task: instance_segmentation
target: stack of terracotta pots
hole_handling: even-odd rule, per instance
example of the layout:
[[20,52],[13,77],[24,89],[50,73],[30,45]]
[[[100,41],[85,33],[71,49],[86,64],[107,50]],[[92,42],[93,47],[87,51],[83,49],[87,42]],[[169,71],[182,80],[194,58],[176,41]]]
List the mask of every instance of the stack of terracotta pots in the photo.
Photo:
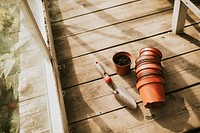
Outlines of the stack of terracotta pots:
[[154,48],[147,47],[140,50],[140,54],[138,58],[136,60],[136,77],[137,79],[136,86],[141,96],[144,106],[148,108],[155,107],[157,107],[165,103],[165,98],[164,79],[162,73],[162,69],[161,62],[162,54],[158,49]]

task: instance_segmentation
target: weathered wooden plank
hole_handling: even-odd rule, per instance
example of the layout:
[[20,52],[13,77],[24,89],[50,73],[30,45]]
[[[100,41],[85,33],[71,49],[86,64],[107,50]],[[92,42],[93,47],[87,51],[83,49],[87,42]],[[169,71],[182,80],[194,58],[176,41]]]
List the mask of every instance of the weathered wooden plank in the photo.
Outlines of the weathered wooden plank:
[[159,12],[165,11],[171,9],[172,9],[172,7],[171,3],[167,0],[151,0],[151,2],[149,2],[145,0],[141,0],[127,5],[124,5],[106,10],[101,11],[71,19],[66,20],[56,23],[52,24],[53,33],[54,35],[54,39],[55,39],[61,35],[59,34],[70,35],[81,33],[98,28],[103,27],[114,24],[138,18],[138,17],[145,16]]
[[[71,108],[67,108],[69,123],[97,115],[103,113],[112,111],[122,107],[115,99],[111,92],[111,88],[105,84],[103,80],[98,80],[89,83],[65,90],[65,96],[66,94],[65,100],[66,106]],[[200,50],[187,54],[182,55],[162,62],[164,69],[165,84],[166,92],[171,92],[184,87],[194,84],[199,83],[200,73],[200,61],[197,59],[200,55]],[[137,101],[141,101],[140,97],[137,90],[135,86],[135,81],[136,81],[134,71],[132,73],[125,77],[124,78],[117,75],[112,76],[114,82],[117,86],[121,86],[126,87]]]
[[48,117],[48,113],[46,100],[46,96],[44,95],[42,96],[28,100],[19,103],[20,121],[20,132],[25,132],[23,133],[32,132],[39,132],[48,131],[49,129],[49,123],[47,121]]
[[[141,39],[151,36],[154,36],[162,33],[171,31],[171,29],[172,11],[167,11],[161,13],[134,20],[120,24],[115,25],[101,29],[82,34],[71,36],[63,39],[55,40],[55,43],[56,51],[58,51],[58,61],[64,60],[67,58],[71,58],[79,56],[90,53],[96,51],[112,47]],[[195,15],[190,13],[190,17],[186,23],[186,25],[193,24],[200,21]],[[62,49],[63,53],[59,54],[59,53]]]
[[[147,39],[146,39],[139,41],[116,47],[112,48],[92,54],[91,54],[77,58],[75,58],[72,60],[67,60],[59,63],[65,65],[65,68],[60,71],[62,88],[64,88],[75,85],[79,84],[96,79],[100,78],[100,76],[95,67],[94,64],[96,61],[101,62],[109,74],[112,74],[116,73],[115,70],[114,66],[112,62],[112,56],[113,56],[115,52],[124,51],[130,52],[133,56],[133,60],[134,60],[138,57],[138,53],[140,49],[147,46],[151,46],[156,47],[161,50],[164,56],[164,58],[166,58],[180,54],[191,50],[198,49],[199,42],[198,37],[199,39],[199,34],[194,27],[188,27],[190,28],[186,28],[185,35],[186,35],[185,39],[181,37],[170,33],[168,33]],[[192,36],[194,41],[190,42],[186,40],[187,39],[186,37],[190,38],[190,36]],[[134,61],[131,67],[132,69],[134,66]]]
[[[199,99],[200,88],[199,90],[200,85],[195,86],[182,91],[167,95],[167,103],[163,106],[159,108],[151,109],[151,110],[144,108],[142,104],[139,104],[139,108],[136,110],[130,110],[126,108],[118,110],[102,115],[82,121],[70,125],[71,131],[76,132],[82,132],[86,133],[93,132],[97,133],[106,132],[118,132],[123,133],[128,132],[132,133],[149,132],[181,132],[196,128],[200,126],[200,103],[199,105],[200,97]],[[110,101],[106,101],[105,103]]]
[[99,11],[107,9],[113,7],[111,8],[118,6],[134,2],[139,0],[112,0],[106,1],[108,0],[94,0],[86,1],[82,0],[76,1],[70,0],[72,1],[60,0],[48,0],[49,6],[49,13],[51,18],[51,22],[55,22],[71,18],[80,16],[81,15],[88,14],[90,13]]

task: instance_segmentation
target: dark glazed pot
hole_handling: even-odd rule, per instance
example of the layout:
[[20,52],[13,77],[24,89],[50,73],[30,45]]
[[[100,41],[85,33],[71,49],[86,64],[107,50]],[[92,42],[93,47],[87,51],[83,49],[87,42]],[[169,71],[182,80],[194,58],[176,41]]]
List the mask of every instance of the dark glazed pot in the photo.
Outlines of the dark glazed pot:
[[128,74],[130,70],[130,67],[132,62],[132,58],[131,54],[130,54],[127,52],[120,52],[116,53],[113,57],[113,61],[115,65],[116,71],[118,74],[118,75],[123,76]]

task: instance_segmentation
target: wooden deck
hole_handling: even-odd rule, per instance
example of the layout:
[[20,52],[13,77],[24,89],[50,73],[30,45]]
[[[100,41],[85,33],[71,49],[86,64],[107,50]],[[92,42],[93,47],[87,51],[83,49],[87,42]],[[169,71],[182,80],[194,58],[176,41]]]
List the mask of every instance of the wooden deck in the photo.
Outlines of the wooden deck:
[[[62,88],[65,93],[64,97],[68,119],[70,132],[79,133],[110,133],[115,132],[120,133],[147,132],[152,133],[157,132],[161,133],[166,132],[183,132],[200,127],[200,59],[200,20],[192,13],[189,10],[183,34],[176,35],[171,32],[171,27],[173,7],[173,0],[89,0],[91,1],[81,0],[77,1],[71,0],[48,0],[48,4],[54,38],[55,47],[59,66]],[[166,104],[160,108],[152,109],[148,109],[143,106],[140,96],[135,86],[135,82],[134,61],[131,66],[132,70],[129,75],[121,77],[117,75],[112,61],[112,57],[115,52],[124,51],[130,52],[133,56],[134,60],[138,57],[138,53],[140,49],[147,46],[154,47],[159,49],[163,54],[162,64],[164,69],[164,76],[166,83]],[[97,71],[94,64],[96,61],[100,62],[105,68],[117,86],[122,86],[126,88],[136,100],[139,107],[135,110],[131,110],[117,102],[109,87],[103,80]],[[200,2],[196,0],[196,5],[200,8]]]

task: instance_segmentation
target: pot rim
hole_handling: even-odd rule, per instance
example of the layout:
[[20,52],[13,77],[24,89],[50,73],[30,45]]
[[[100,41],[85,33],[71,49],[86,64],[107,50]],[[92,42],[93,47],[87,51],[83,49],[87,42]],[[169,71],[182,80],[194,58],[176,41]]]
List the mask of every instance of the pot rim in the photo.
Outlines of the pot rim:
[[141,88],[147,85],[154,84],[159,84],[163,85],[163,89],[165,85],[166,84],[159,82],[151,82],[153,83],[148,83],[143,85],[139,87],[140,88],[136,90],[140,91]]
[[137,66],[135,70],[136,72],[137,73],[145,69],[151,69],[149,68],[153,69],[157,69],[161,71],[162,73],[162,66],[157,64],[147,63],[148,64],[144,64]]
[[136,83],[137,82],[142,78],[146,77],[147,76],[153,76],[151,75],[159,76],[163,78],[164,78],[162,74],[156,73],[144,73],[146,74],[142,74],[138,76],[137,77]]
[[141,61],[137,63],[136,64],[135,66],[137,67],[142,65],[149,64],[156,64],[161,66],[161,62],[153,61],[154,60],[149,60],[147,61]]
[[148,108],[153,107],[157,107],[165,103],[166,102],[165,97],[165,88],[163,84],[154,84],[153,86],[149,87],[150,86],[145,86],[141,87],[141,89],[139,91],[140,94],[143,102],[144,106]]
[[150,68],[145,68],[147,69],[143,69],[143,70],[138,72],[137,74],[136,72],[136,78],[137,76],[137,75],[141,75],[143,73],[157,73],[162,75],[163,74],[162,71],[158,70],[160,69]]
[[140,56],[136,58],[135,63],[137,63],[141,61],[142,60],[155,60],[159,62],[161,62],[161,59],[156,56],[150,55],[142,55],[144,56]]
[[142,48],[139,52],[140,54],[145,51],[152,51],[158,54],[159,56],[160,54],[160,58],[162,58],[162,54],[161,51],[156,48],[152,47],[146,47]]
[[[140,56],[145,56],[146,55],[153,56],[157,57],[161,59],[162,57],[160,54],[151,50],[144,50],[146,51],[142,51],[140,54]],[[150,53],[144,53],[146,52],[152,52]]]
[[138,80],[137,84],[136,82],[136,87],[139,91],[141,87],[145,85],[156,83],[159,83],[164,85],[164,78],[162,77],[145,77],[145,78]]
[[[112,60],[115,65],[115,66],[120,67],[126,67],[131,65],[133,60],[133,58],[131,54],[127,52],[123,51],[119,52],[116,52],[113,56]],[[119,56],[122,55],[129,57],[130,61],[130,63],[126,65],[119,65],[115,63],[115,58]]]

